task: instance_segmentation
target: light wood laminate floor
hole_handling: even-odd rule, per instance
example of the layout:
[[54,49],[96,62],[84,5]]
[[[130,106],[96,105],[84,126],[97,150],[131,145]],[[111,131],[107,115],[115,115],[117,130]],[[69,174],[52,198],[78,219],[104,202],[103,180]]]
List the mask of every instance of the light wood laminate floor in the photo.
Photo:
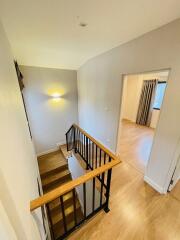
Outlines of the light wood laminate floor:
[[119,144],[120,153],[120,157],[122,160],[127,162],[138,170],[144,173],[150,154],[151,149],[153,141],[154,132],[155,130],[151,128],[144,126],[138,125],[129,121],[125,120],[124,119],[121,123],[121,134]]
[[[152,240],[180,240],[180,192],[177,188],[172,192],[166,195],[161,195],[158,193],[143,181],[143,170],[148,158],[150,149],[145,147],[144,151],[137,150],[133,158],[133,147],[142,146],[142,147],[152,143],[153,134],[154,134],[152,129],[149,130],[143,127],[139,129],[131,125],[128,130],[129,123],[124,122],[123,136],[122,149],[125,148],[121,153],[122,157],[124,157],[124,161],[113,169],[111,188],[110,205],[110,212],[106,213],[103,211],[99,212],[93,219],[91,219],[69,237],[70,240]],[[124,134],[129,132],[132,136],[134,135],[134,139],[128,139]],[[141,133],[140,136],[135,136],[137,133]],[[146,141],[141,141],[142,136]],[[132,156],[132,160],[129,160],[130,156]],[[130,151],[128,154],[128,147]]]
[[138,171],[133,167],[125,162],[124,162],[113,169],[110,202],[110,212],[106,213],[103,211],[99,212],[94,218],[90,220],[68,238],[71,240],[146,240],[180,240],[180,202],[177,198],[170,194],[165,195],[161,195],[154,190],[147,184],[143,180],[143,174]]

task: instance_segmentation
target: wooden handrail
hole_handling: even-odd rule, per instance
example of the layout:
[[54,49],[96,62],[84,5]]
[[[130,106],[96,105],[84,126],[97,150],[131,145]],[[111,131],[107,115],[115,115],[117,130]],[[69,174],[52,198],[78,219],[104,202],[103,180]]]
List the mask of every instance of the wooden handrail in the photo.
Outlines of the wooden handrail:
[[73,124],[74,127],[79,129],[81,132],[82,133],[87,137],[93,142],[101,149],[108,155],[113,159],[115,159],[113,160],[117,159],[117,156],[114,154],[102,144],[98,141],[95,139],[85,131],[77,125],[75,124]]
[[[53,190],[34,200],[30,202],[30,211],[32,211],[52,201],[66,193],[67,193],[76,187],[90,180],[108,170],[120,163],[121,161],[117,159],[116,159],[112,161],[87,173],[82,176],[67,183]],[[97,144],[97,141],[96,142]]]

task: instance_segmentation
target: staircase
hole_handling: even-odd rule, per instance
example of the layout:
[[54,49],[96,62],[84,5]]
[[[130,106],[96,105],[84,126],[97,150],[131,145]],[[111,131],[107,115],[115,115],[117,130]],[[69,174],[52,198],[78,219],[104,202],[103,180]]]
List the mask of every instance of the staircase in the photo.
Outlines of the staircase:
[[[64,239],[75,230],[94,216],[103,209],[106,213],[109,212],[109,201],[111,180],[112,168],[121,162],[119,161],[112,152],[91,136],[77,125],[73,124],[67,132],[66,135],[66,145],[60,147],[62,148],[55,152],[47,154],[38,158],[38,163],[40,172],[43,191],[43,195],[35,199],[30,202],[30,211],[32,212],[39,208],[45,207],[46,209],[52,240],[59,240]],[[77,175],[73,180],[71,174],[68,168],[68,163],[66,158],[72,155],[69,162],[71,170],[76,171]],[[83,170],[82,174],[79,174],[76,163],[80,164]]]
[[[80,222],[83,218],[83,214],[81,208],[76,192],[74,192],[75,196],[76,212],[76,223],[74,219],[74,210],[73,191],[70,192],[63,195],[63,203],[64,211],[66,219],[66,225],[64,225],[64,218],[62,210],[61,199],[57,198],[50,203],[47,210],[51,220],[50,228],[52,236],[52,239],[57,239],[65,233],[63,232],[70,230],[74,225]],[[71,174],[68,168],[68,163],[61,150],[51,153],[38,157],[38,162],[40,173],[42,183],[43,193],[47,193],[68,182],[72,180]]]

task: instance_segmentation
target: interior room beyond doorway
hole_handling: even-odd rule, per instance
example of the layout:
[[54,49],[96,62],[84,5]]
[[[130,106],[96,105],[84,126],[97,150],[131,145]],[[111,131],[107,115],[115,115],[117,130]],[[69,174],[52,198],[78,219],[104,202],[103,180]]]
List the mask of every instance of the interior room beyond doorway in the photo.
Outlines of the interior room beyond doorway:
[[143,173],[144,173],[146,167],[148,162],[153,142],[154,133],[157,126],[163,102],[164,93],[166,88],[169,71],[160,71],[158,72],[145,73],[139,74],[129,75],[125,75],[123,81],[123,92],[122,97],[120,118],[117,151],[118,154],[123,161],[125,161],[138,170]]

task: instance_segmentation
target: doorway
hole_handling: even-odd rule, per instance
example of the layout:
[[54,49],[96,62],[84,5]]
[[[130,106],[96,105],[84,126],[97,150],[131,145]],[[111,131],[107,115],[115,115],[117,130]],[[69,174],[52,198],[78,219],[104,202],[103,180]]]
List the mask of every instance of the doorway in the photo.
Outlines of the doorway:
[[176,199],[180,200],[180,141],[179,143],[176,150],[174,158],[175,162],[176,160],[176,165],[172,176],[171,181],[169,185],[168,192],[171,192],[171,195],[175,197]]
[[119,125],[119,129],[117,149],[117,153],[120,158],[142,173],[144,174],[145,170],[147,164],[149,159],[154,136],[156,128],[157,127],[166,87],[169,74],[168,70],[163,71],[159,71],[147,73],[133,74],[124,75],[123,82],[123,87]]

